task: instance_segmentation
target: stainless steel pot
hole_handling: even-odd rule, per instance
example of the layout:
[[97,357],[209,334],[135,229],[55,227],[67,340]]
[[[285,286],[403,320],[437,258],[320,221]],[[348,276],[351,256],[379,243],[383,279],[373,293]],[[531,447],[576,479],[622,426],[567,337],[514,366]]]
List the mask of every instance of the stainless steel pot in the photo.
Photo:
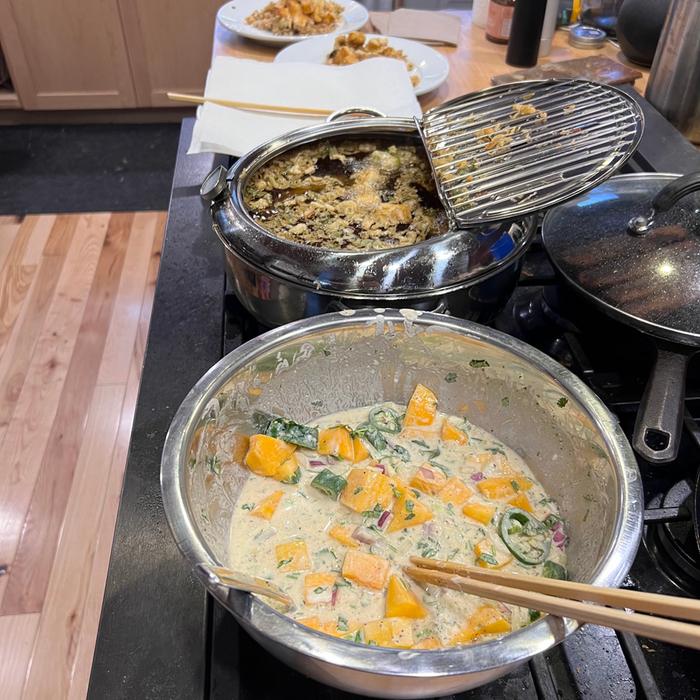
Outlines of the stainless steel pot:
[[[330,314],[289,324],[246,343],[220,361],[194,387],[177,412],[167,436],[162,457],[161,480],[165,511],[178,546],[193,567],[198,563],[225,564],[234,541],[228,532],[233,508],[247,472],[232,461],[213,471],[198,458],[200,435],[206,423],[215,429],[243,424],[254,408],[308,421],[330,412],[387,400],[405,403],[418,380],[437,391],[443,411],[464,414],[519,451],[560,507],[571,539],[567,553],[572,578],[605,586],[618,586],[634,559],[642,528],[642,487],[636,463],[617,421],[583,383],[549,357],[513,338],[477,324],[413,310],[364,311]],[[327,636],[300,625],[248,594],[224,591],[203,581],[255,640],[279,659],[317,680],[350,691],[381,697],[412,698],[447,695],[489,682],[558,643],[577,629],[576,621],[549,616],[498,641],[438,650],[410,651],[370,647]],[[473,367],[472,359],[485,360],[488,366]]]
[[368,252],[345,252],[302,245],[272,236],[248,215],[243,200],[243,193],[250,175],[272,159],[293,148],[327,138],[348,137],[411,138],[422,148],[414,121],[403,118],[378,117],[330,122],[301,129],[259,146],[238,160],[227,173],[223,168],[211,173],[202,186],[202,196],[210,202],[214,229],[223,245],[232,285],[243,306],[261,322],[273,326],[322,313],[346,308],[381,307],[406,307],[447,312],[453,315],[485,322],[504,305],[517,282],[522,256],[535,233],[535,217],[528,217],[467,230],[453,231],[412,246]]

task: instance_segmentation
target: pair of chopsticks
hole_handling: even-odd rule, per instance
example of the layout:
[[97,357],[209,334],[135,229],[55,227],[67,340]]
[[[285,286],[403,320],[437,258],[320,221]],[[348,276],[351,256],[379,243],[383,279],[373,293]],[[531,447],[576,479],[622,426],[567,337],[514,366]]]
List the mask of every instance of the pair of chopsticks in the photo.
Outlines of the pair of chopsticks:
[[210,98],[201,96],[171,92],[167,92],[167,96],[170,100],[175,101],[199,104],[211,103],[217,105],[251,111],[262,112],[291,114],[301,116],[328,116],[334,113],[330,110],[317,108],[297,107],[293,107],[255,103],[231,100],[220,98]]
[[581,583],[492,571],[450,562],[411,556],[412,566],[404,566],[405,573],[418,582],[428,583],[556,615],[603,626],[695,649],[700,649],[700,626],[678,620],[700,622],[700,601],[671,596],[595,586]]

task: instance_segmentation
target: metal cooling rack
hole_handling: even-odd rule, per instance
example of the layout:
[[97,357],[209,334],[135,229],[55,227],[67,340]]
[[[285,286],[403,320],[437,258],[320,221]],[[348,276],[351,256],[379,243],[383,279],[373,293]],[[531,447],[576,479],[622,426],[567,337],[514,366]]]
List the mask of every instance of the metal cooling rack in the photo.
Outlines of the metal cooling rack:
[[644,118],[640,108],[634,99],[616,88],[583,79],[528,81],[499,86],[460,97],[428,111],[417,124],[429,158],[440,197],[453,226],[460,227],[522,216],[555,205],[589,190],[612,175],[635,151],[643,132]]

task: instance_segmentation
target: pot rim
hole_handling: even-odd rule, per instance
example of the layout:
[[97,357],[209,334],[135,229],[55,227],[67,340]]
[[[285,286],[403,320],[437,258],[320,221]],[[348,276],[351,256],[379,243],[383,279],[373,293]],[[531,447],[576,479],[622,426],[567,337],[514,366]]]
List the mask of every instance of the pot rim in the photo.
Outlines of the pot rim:
[[[638,467],[630,446],[616,418],[587,386],[568,370],[538,350],[501,332],[470,322],[446,317],[429,312],[393,310],[364,310],[327,314],[297,321],[267,332],[244,344],[224,357],[201,378],[188,394],[176,412],[165,440],[161,464],[161,488],[167,520],[179,549],[193,567],[200,562],[216,564],[213,555],[201,540],[185,500],[186,449],[202,410],[229,377],[262,353],[268,352],[278,344],[301,337],[310,332],[331,331],[354,325],[365,325],[383,319],[403,324],[409,318],[414,325],[436,327],[493,344],[531,364],[560,384],[586,412],[600,433],[612,458],[617,482],[617,511],[612,535],[590,580],[595,585],[617,587],[627,573],[635,557],[642,535],[642,486]],[[246,626],[290,649],[318,660],[362,672],[391,676],[428,677],[460,675],[521,663],[561,642],[579,626],[575,620],[547,616],[501,639],[465,646],[434,650],[402,650],[370,647],[330,637],[301,625],[249,594],[232,591],[226,597],[220,590],[205,582],[205,586]]]
[[[229,253],[260,274],[268,275],[279,279],[291,287],[321,295],[371,303],[373,307],[380,306],[382,302],[411,301],[443,296],[473,286],[502,272],[518,262],[526,252],[530,240],[510,259],[501,266],[483,270],[481,274],[462,281],[432,289],[400,292],[346,291],[339,292],[283,274],[271,267],[261,267],[255,262],[244,257],[230,246],[220,232],[215,227],[215,232],[219,240]],[[537,228],[534,217],[527,227],[533,231]]]
[[217,235],[227,249],[246,261],[277,276],[329,294],[352,293],[367,297],[390,293],[408,296],[468,283],[507,266],[524,252],[535,235],[535,214],[473,228],[452,230],[411,245],[368,251],[344,251],[306,245],[274,236],[252,218],[243,203],[243,191],[250,175],[272,159],[291,149],[324,139],[341,136],[414,137],[420,143],[414,121],[407,118],[372,117],[355,120],[344,120],[304,127],[257,146],[233,163],[226,176],[229,186],[227,196],[212,205],[212,215]]

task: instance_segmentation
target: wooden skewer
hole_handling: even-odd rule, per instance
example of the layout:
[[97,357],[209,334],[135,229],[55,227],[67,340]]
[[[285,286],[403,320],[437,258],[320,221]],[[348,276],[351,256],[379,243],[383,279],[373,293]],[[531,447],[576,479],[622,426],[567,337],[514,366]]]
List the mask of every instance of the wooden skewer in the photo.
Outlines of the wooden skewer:
[[493,571],[477,567],[471,567],[457,563],[423,558],[413,556],[411,562],[421,568],[451,573],[486,582],[575,600],[592,602],[680,619],[700,622],[700,600],[596,586],[583,583]]
[[414,580],[481,596],[488,599],[500,601],[549,613],[554,615],[575,619],[581,622],[596,624],[667,642],[700,650],[700,626],[689,623],[604,607],[510,587],[493,583],[488,583],[444,571],[407,566],[403,570]]
[[292,114],[304,116],[328,116],[334,113],[330,110],[317,108],[297,107],[291,107],[230,100],[219,98],[209,98],[201,96],[171,92],[167,92],[167,97],[171,100],[198,104],[211,103],[223,106],[253,111]]

